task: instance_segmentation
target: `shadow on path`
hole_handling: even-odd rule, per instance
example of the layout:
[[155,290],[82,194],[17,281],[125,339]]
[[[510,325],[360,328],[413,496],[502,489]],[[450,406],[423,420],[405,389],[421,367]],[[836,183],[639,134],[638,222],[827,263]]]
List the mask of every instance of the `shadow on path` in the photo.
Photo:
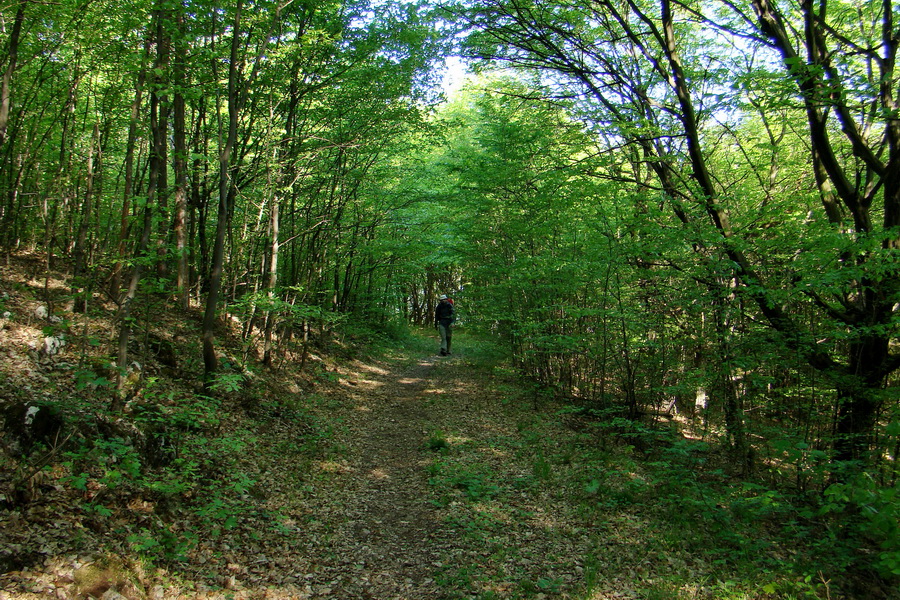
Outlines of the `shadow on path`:
[[[346,459],[336,468],[341,474],[335,478],[336,487],[328,492],[338,497],[341,522],[331,531],[324,532],[327,542],[316,559],[308,582],[312,598],[355,598],[402,599],[437,598],[442,596],[431,575],[440,565],[437,560],[442,545],[438,510],[430,503],[426,467],[430,459],[424,445],[431,431],[428,395],[441,392],[434,387],[435,358],[424,358],[405,370],[361,364],[354,365],[359,372],[340,380],[340,384],[347,396],[346,431],[342,443],[347,447]],[[331,505],[337,498],[325,498],[320,494],[319,499]],[[335,510],[334,505],[321,507],[323,511]],[[318,510],[310,505],[311,514]]]

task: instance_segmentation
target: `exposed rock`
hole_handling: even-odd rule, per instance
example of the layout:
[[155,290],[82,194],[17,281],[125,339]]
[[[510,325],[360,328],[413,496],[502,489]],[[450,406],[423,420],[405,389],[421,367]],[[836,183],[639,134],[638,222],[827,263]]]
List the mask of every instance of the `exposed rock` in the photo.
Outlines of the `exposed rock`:
[[48,336],[43,339],[43,343],[41,349],[42,354],[49,357],[59,354],[67,343],[63,336]]

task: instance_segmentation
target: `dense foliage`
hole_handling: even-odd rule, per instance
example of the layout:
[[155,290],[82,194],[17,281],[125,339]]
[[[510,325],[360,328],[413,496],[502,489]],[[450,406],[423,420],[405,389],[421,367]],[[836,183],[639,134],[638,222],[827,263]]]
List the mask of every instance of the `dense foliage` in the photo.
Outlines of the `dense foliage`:
[[[301,347],[304,362],[310,335],[326,336],[339,320],[387,332],[409,324],[430,325],[437,294],[454,293],[461,326],[496,336],[536,393],[564,400],[583,417],[620,425],[674,419],[685,435],[719,440],[729,453],[729,472],[795,495],[823,523],[847,521],[854,544],[879,548],[874,558],[845,561],[888,577],[900,575],[898,472],[900,417],[897,394],[900,221],[900,74],[896,71],[900,10],[893,2],[570,0],[426,3],[242,0],[224,9],[208,1],[147,0],[39,3],[22,0],[0,7],[2,87],[0,106],[0,239],[6,254],[39,252],[47,275],[58,264],[72,273],[73,310],[89,315],[94,304],[110,301],[118,308],[116,336],[99,344],[117,364],[113,412],[127,400],[130,340],[161,296],[205,310],[201,338],[206,391],[221,383],[216,333],[224,309],[241,323],[248,356],[271,367],[287,348]],[[484,73],[446,103],[438,105],[431,68],[454,45]]]

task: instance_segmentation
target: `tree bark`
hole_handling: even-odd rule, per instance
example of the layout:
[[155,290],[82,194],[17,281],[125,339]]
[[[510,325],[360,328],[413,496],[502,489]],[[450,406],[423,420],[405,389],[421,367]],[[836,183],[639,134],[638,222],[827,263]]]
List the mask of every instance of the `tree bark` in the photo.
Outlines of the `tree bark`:
[[117,300],[120,294],[122,274],[126,260],[129,224],[131,213],[131,203],[135,194],[134,185],[134,161],[141,107],[143,100],[143,90],[146,78],[146,64],[149,54],[152,35],[148,32],[145,37],[141,65],[136,80],[127,137],[126,148],[124,160],[124,183],[123,200],[119,228],[119,238],[117,246],[117,259],[113,266],[110,281],[110,293]]
[[209,286],[202,328],[202,339],[205,382],[207,386],[211,385],[218,366],[215,350],[215,325],[224,265],[225,244],[229,213],[229,201],[233,182],[231,178],[231,157],[237,136],[238,106],[238,51],[240,43],[240,35],[242,0],[238,0],[235,10],[230,56],[228,84],[228,131],[226,140],[220,150],[219,163],[219,196],[216,235],[214,244]]
[[174,196],[175,208],[173,228],[177,259],[176,290],[179,296],[181,306],[186,309],[189,304],[189,283],[186,229],[187,201],[187,161],[188,157],[186,135],[185,112],[185,100],[182,86],[187,86],[185,26],[183,6],[179,5],[176,21],[178,37],[174,44],[174,57],[173,72],[175,87],[173,101],[173,140],[174,144],[173,167],[175,182]]
[[[266,286],[269,300],[272,304],[275,299],[275,289],[277,285],[277,275],[279,252],[279,235],[280,221],[279,208],[280,200],[277,194],[273,194],[272,203],[270,210],[269,235],[270,236],[267,279]],[[269,309],[266,319],[264,338],[263,363],[268,367],[272,367],[272,341],[275,322],[277,318],[277,311]]]
[[12,78],[17,66],[17,57],[22,25],[24,20],[25,10],[29,0],[22,0],[18,6],[9,40],[7,64],[0,85],[0,149],[2,149],[7,137],[7,131],[11,99],[11,92]]
[[154,93],[158,101],[159,136],[155,139],[158,162],[157,206],[159,229],[156,242],[156,274],[161,279],[166,279],[169,271],[167,261],[167,244],[169,228],[168,201],[168,171],[167,167],[169,106],[168,89],[172,82],[170,71],[171,39],[169,33],[169,22],[172,12],[165,4],[166,0],[159,0],[156,11],[156,32],[157,58],[154,81]]
[[87,311],[87,300],[88,286],[86,281],[88,268],[86,257],[87,235],[93,211],[95,153],[99,153],[100,136],[98,123],[95,123],[92,138],[92,142],[88,153],[86,189],[81,218],[73,252],[74,267],[73,278],[74,312],[82,313]]

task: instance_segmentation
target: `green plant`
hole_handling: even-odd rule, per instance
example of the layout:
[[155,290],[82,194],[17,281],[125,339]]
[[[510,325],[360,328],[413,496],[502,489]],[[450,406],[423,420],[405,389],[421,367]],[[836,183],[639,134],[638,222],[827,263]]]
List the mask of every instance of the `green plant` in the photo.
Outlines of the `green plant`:
[[435,431],[429,438],[426,443],[426,446],[428,450],[436,452],[445,453],[449,450],[450,446],[446,437],[441,431]]
[[543,450],[538,450],[532,462],[532,471],[536,479],[546,481],[550,479],[553,471],[551,463],[545,456]]
[[493,477],[488,468],[482,465],[460,465],[436,460],[426,467],[429,477],[429,482],[441,495],[441,499],[434,502],[439,505],[445,505],[454,491],[469,500],[476,501],[494,498],[502,492],[502,487],[492,480]]
[[850,524],[857,534],[873,540],[879,549],[874,565],[883,576],[900,577],[900,482],[888,487],[881,487],[869,473],[862,473],[849,483],[834,483],[825,490],[823,503],[819,511],[821,515],[838,519],[844,524]]
[[442,587],[451,589],[468,591],[473,589],[474,583],[473,571],[471,567],[466,567],[444,566],[434,576],[435,582]]
[[196,546],[199,538],[195,532],[187,531],[174,531],[167,527],[161,525],[151,530],[145,527],[127,536],[127,540],[133,550],[151,561],[158,560],[170,563],[175,562],[183,562],[187,560],[190,550]]
[[133,550],[141,554],[149,554],[156,550],[161,545],[156,536],[147,529],[143,528],[139,532],[130,534],[127,539]]
[[501,490],[500,486],[490,480],[489,476],[484,473],[470,471],[468,472],[464,471],[455,475],[449,479],[449,484],[454,488],[462,491],[466,498],[470,500],[478,500],[489,499],[499,494]]
[[45,337],[56,337],[61,338],[70,333],[71,327],[71,322],[67,319],[63,318],[42,327],[42,332]]
[[185,395],[174,391],[158,392],[153,388],[155,382],[151,377],[144,394],[144,402],[133,404],[132,409],[135,423],[141,428],[159,434],[172,430],[185,431],[197,431],[210,429],[218,426],[221,403],[218,399],[209,396],[195,394]]
[[475,541],[481,544],[485,544],[489,542],[492,535],[501,524],[495,518],[488,514],[478,510],[472,510],[461,514],[457,514],[447,518],[447,524],[466,539]]
[[763,592],[780,598],[785,598],[789,600],[818,600],[822,598],[833,598],[831,581],[825,578],[823,572],[819,571],[815,575],[811,574],[792,581],[780,581],[776,583],[769,583],[760,587]]
[[163,468],[159,472],[148,474],[146,478],[147,488],[153,492],[168,496],[173,496],[184,493],[198,486],[199,481],[200,465],[198,461],[180,457],[173,460],[172,463]]
[[244,381],[244,377],[242,373],[230,372],[223,371],[216,373],[212,382],[209,386],[211,390],[219,392],[229,392],[231,393],[239,391]]
[[519,585],[523,592],[528,595],[541,594],[558,594],[560,591],[561,580],[554,578],[539,578],[535,581],[527,580],[522,581]]
[[242,512],[241,508],[233,502],[228,501],[222,496],[216,495],[200,506],[194,509],[194,512],[200,519],[211,533],[216,536],[220,534],[222,529],[229,530],[237,526],[239,517]]
[[141,476],[141,458],[133,446],[122,438],[115,437],[107,440],[94,440],[90,455],[95,459],[95,464],[102,469],[102,474],[97,478],[99,483],[113,489],[123,484],[137,482]]
[[76,379],[76,389],[80,391],[81,390],[88,389],[95,390],[99,388],[105,388],[109,386],[111,382],[105,375],[100,375],[91,369],[77,369],[74,374]]

